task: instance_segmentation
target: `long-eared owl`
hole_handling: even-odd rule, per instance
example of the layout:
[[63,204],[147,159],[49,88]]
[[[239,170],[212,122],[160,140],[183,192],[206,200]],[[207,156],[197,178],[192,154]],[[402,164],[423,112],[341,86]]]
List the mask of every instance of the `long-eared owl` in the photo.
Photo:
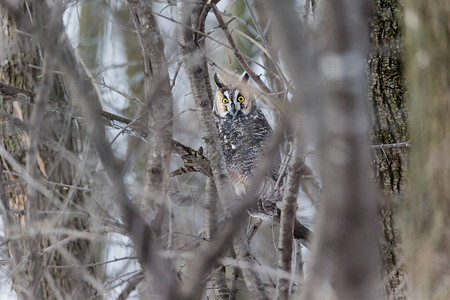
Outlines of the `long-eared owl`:
[[[268,122],[263,113],[256,105],[254,96],[250,93],[248,88],[246,88],[249,77],[247,73],[244,73],[239,80],[232,84],[225,84],[216,72],[214,79],[217,86],[216,96],[214,101],[213,110],[216,124],[218,128],[223,151],[230,179],[235,188],[238,197],[244,197],[248,183],[254,174],[255,168],[260,160],[273,132]],[[259,199],[257,209],[249,210],[250,214],[258,217],[276,214],[276,201],[280,200],[280,193],[278,189],[277,194],[269,199],[263,197]],[[267,175],[265,181],[270,181],[269,185],[273,186],[278,176],[280,157],[277,156],[272,168]]]

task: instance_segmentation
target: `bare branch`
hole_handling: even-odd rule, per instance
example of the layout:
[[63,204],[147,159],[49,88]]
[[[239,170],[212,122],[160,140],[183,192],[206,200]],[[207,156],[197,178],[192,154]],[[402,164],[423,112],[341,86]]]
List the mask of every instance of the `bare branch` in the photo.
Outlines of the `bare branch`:
[[173,97],[171,91],[167,60],[164,53],[164,45],[152,8],[152,2],[137,0],[129,0],[128,5],[130,16],[135,28],[141,48],[141,53],[144,67],[145,95],[145,105],[142,113],[146,115],[148,127],[154,129],[153,134],[147,137],[150,146],[146,153],[146,198],[144,202],[148,211],[146,214],[154,232],[159,238],[163,213],[166,203],[169,184],[169,169],[171,153],[172,123],[172,109]]
[[[290,162],[287,183],[285,187],[285,192],[281,214],[280,227],[280,236],[278,250],[278,269],[287,272],[291,271],[293,244],[294,220],[296,220],[297,198],[301,181],[302,168],[303,168],[305,156],[305,146],[301,144],[299,133],[294,137],[293,148],[293,155]],[[276,299],[282,300],[289,297],[291,281],[278,276],[277,283]]]

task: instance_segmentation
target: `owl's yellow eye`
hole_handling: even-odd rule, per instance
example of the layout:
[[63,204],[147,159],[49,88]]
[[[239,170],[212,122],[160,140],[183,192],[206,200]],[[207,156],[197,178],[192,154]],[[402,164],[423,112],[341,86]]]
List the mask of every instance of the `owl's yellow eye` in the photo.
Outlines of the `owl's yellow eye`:
[[226,98],[223,98],[222,101],[222,102],[226,104],[230,101]]
[[244,96],[240,95],[237,99],[238,102],[244,102],[245,99]]

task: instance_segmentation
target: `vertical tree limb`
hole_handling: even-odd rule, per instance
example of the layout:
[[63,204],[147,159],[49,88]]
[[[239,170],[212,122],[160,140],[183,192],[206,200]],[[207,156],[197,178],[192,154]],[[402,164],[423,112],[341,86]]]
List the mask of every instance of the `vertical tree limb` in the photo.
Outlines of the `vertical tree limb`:
[[[289,164],[289,168],[281,212],[280,225],[280,235],[278,249],[278,268],[280,271],[291,272],[292,261],[293,241],[294,224],[296,219],[297,201],[301,180],[302,173],[302,169],[304,165],[305,151],[304,152],[305,147],[301,143],[299,134],[297,129],[297,133],[294,138],[293,147],[293,153]],[[280,300],[289,298],[291,282],[284,277],[278,276],[276,290],[276,299]]]
[[[406,190],[406,182],[409,148],[401,146],[408,144],[402,142],[410,139],[409,132],[404,61],[404,43],[402,26],[403,20],[403,1],[395,1],[375,0],[373,4],[373,9],[370,21],[370,32],[371,50],[368,62],[368,83],[369,109],[371,124],[370,139],[372,145],[381,144],[381,146],[374,146],[370,148],[379,150],[371,152],[372,156],[373,180],[377,182],[382,193],[379,214],[381,229],[381,238],[380,252],[382,260],[384,286],[387,296],[398,299],[406,298],[406,276],[403,263],[404,261],[401,249],[400,232],[398,225],[398,209],[399,199],[403,197]],[[392,147],[388,145],[397,145],[401,147]]]
[[148,1],[134,0],[129,0],[128,3],[130,13],[130,17],[134,24],[140,42],[144,67],[145,95],[146,98],[144,111],[148,112],[147,119],[147,126],[154,129],[154,134],[148,136],[148,141],[150,146],[146,153],[146,197],[145,201],[148,211],[148,217],[153,230],[159,237],[164,207],[169,186],[169,168],[171,153],[172,124],[173,112],[172,114],[173,97],[171,91],[167,60],[164,53],[164,44],[160,34],[158,26],[152,10],[152,3]]

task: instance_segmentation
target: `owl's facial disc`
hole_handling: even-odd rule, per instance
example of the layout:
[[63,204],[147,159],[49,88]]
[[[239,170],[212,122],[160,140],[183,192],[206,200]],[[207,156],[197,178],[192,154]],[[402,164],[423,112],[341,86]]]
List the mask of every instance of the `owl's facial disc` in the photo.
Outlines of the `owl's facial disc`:
[[216,105],[217,111],[221,117],[226,117],[230,116],[234,118],[238,115],[241,114],[245,115],[249,113],[250,109],[250,99],[242,94],[240,90],[235,88],[222,88],[217,92]]

